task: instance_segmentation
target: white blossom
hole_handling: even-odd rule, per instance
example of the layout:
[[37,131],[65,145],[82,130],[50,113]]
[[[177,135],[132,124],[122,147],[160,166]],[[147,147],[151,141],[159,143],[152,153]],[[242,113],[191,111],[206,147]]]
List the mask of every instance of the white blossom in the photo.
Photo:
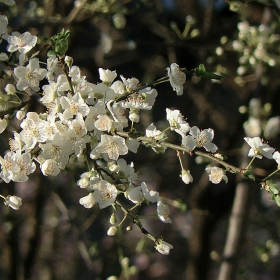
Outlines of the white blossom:
[[40,81],[45,78],[46,74],[47,74],[47,70],[42,68],[39,68],[39,59],[37,58],[33,58],[29,60],[29,64],[25,67],[23,66],[19,66],[14,69],[14,73],[18,80],[16,85],[17,89],[22,91],[29,87],[36,92],[39,91],[39,81]]
[[7,49],[10,53],[11,52],[19,51],[20,54],[19,59],[20,65],[23,65],[23,63],[26,59],[26,58],[25,54],[31,50],[36,44],[37,40],[37,37],[33,35],[31,35],[28,31],[22,34],[21,34],[18,32],[13,32],[12,35],[9,36],[7,40],[8,40],[9,46],[8,44]]
[[157,191],[149,190],[145,182],[142,182],[141,185],[142,190],[144,198],[149,202],[153,203],[157,202],[157,201],[159,197],[159,193]]
[[97,119],[94,123],[95,126],[98,130],[103,131],[108,131],[108,133],[111,129],[112,127],[112,121],[110,117],[109,117],[105,114],[101,115],[99,115],[98,114]]
[[140,145],[140,142],[136,139],[131,138],[127,138],[125,142],[127,147],[128,147],[128,149],[134,153],[137,153],[137,151]]
[[277,150],[275,153],[274,151],[273,158],[277,163],[279,166],[280,164],[280,154]]
[[170,125],[170,129],[173,130],[174,130],[183,137],[190,129],[190,128],[189,124],[185,121],[179,110],[171,110],[167,108],[166,110],[167,114],[167,119]]
[[172,223],[172,222],[169,216],[170,210],[169,211],[169,206],[165,203],[163,202],[161,197],[158,197],[157,202],[157,214],[160,220],[165,223]]
[[124,83],[121,81],[115,81],[110,87],[113,91],[119,95],[121,95],[125,93],[126,92]]
[[105,70],[101,68],[98,68],[100,80],[103,82],[110,84],[112,83],[117,76],[117,75],[116,71],[112,71],[107,69]]
[[92,208],[94,206],[95,202],[94,198],[92,193],[90,193],[90,194],[86,196],[81,198],[79,201],[79,203],[85,207],[86,208]]
[[221,182],[223,179],[227,184],[228,180],[228,179],[226,175],[225,174],[225,170],[221,168],[217,167],[210,167],[206,168],[206,171],[210,173],[209,175],[209,179],[212,183],[217,184]]
[[101,139],[100,143],[96,146],[95,150],[99,153],[107,153],[109,158],[112,159],[117,160],[119,156],[120,155],[124,155],[128,153],[128,149],[126,145],[125,144],[125,139],[119,136],[113,135],[115,136],[105,135],[101,135]]
[[85,102],[80,93],[79,92],[72,96],[69,93],[67,97],[65,96],[61,97],[60,102],[61,105],[64,110],[63,114],[60,115],[60,119],[63,120],[67,120],[70,118],[72,118],[79,113],[84,117],[85,116],[88,114],[90,110],[88,106]]
[[89,98],[94,98],[99,99],[97,100],[103,99],[106,101],[110,100],[114,100],[117,95],[117,93],[112,89],[106,85],[102,83],[100,83],[96,85],[90,85],[91,89],[91,90],[88,95]]
[[140,85],[140,83],[138,79],[134,77],[129,79],[124,78],[121,74],[120,77],[122,80],[128,91],[131,92],[136,91],[137,89]]
[[155,249],[159,252],[164,255],[168,255],[169,254],[171,249],[173,249],[173,246],[170,244],[162,240],[156,240],[156,241],[155,245],[156,243]]
[[9,52],[13,52],[18,51],[21,53],[26,53],[32,49],[36,44],[37,40],[37,37],[33,35],[30,34],[30,32],[26,32],[22,34],[21,34],[18,32],[14,32],[8,37],[8,41],[9,45],[8,44],[7,49]]
[[29,153],[23,153],[22,155],[20,150],[16,150],[15,152],[10,152],[12,151],[7,152],[3,159],[0,155],[0,161],[2,172],[1,170],[0,177],[8,184],[11,180],[15,182],[25,182],[28,180],[28,176],[29,174],[34,172],[36,168],[36,166],[33,161],[32,163],[31,156]]
[[60,171],[58,163],[54,160],[52,159],[48,159],[41,165],[41,169],[42,173],[46,176],[56,176],[58,175]]
[[98,184],[96,189],[93,194],[94,200],[99,204],[99,208],[102,209],[109,206],[114,203],[117,196],[117,190],[115,186],[104,180],[101,180]]
[[249,151],[248,155],[249,157],[253,157],[256,156],[256,157],[261,159],[264,155],[267,158],[271,159],[273,158],[272,155],[275,149],[269,146],[268,144],[264,143],[263,142],[260,137],[248,138],[250,137],[245,137],[244,140],[248,143],[251,148]]
[[205,129],[201,132],[198,127],[195,126],[190,129],[190,135],[185,136],[182,140],[182,144],[187,148],[191,150],[192,150],[196,147],[204,147],[206,151],[210,151],[210,152],[214,153],[217,151],[218,147],[214,144],[213,145],[212,141],[214,137],[214,133],[213,129]]
[[142,188],[141,186],[137,187],[135,187],[132,185],[130,185],[128,189],[126,191],[127,198],[131,201],[136,204],[141,202],[143,197]]
[[182,95],[183,93],[183,84],[184,84],[186,79],[186,75],[180,70],[179,65],[175,64],[177,63],[172,63],[171,66],[166,68],[167,70],[169,79],[173,90],[177,92],[177,95]]
[[278,116],[274,117],[273,117],[268,120],[266,125],[264,129],[264,136],[266,139],[270,139],[276,136],[280,131],[280,117]]
[[246,122],[244,122],[243,127],[245,132],[247,136],[252,137],[256,137],[260,135],[262,131],[261,127],[261,123],[259,119],[254,117],[250,116]]
[[136,172],[135,174],[134,165],[132,161],[129,165],[128,163],[122,158],[117,161],[117,172],[116,170],[119,179],[123,182],[128,182],[133,184],[137,184],[138,180],[138,176]]
[[37,142],[41,143],[46,141],[49,137],[48,130],[49,123],[47,121],[41,120],[38,114],[34,112],[31,112],[27,113],[26,117],[22,122],[20,126],[21,126],[22,130],[20,133],[21,140],[25,143],[25,148],[26,150],[30,150],[34,148]]

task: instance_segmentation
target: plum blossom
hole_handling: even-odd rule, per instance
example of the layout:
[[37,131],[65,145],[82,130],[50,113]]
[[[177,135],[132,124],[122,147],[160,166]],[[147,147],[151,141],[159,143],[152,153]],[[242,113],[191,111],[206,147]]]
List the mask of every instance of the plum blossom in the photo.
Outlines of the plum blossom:
[[67,120],[70,118],[72,118],[79,113],[84,117],[85,116],[89,113],[90,110],[88,106],[85,102],[80,93],[78,92],[73,96],[69,94],[68,94],[67,98],[66,96],[61,97],[60,102],[61,105],[64,110],[63,114],[60,114],[60,119],[63,120]]
[[43,80],[47,74],[47,70],[42,68],[39,68],[39,59],[37,58],[33,58],[29,60],[29,64],[25,67],[23,66],[19,66],[14,69],[14,73],[18,80],[16,85],[17,89],[22,91],[29,87],[36,92],[40,90],[39,85],[39,81]]
[[136,204],[141,202],[143,197],[142,188],[141,186],[135,187],[132,185],[130,185],[128,189],[127,189],[125,194],[129,200]]
[[185,121],[179,110],[171,110],[167,108],[166,110],[167,114],[167,119],[170,125],[170,129],[173,130],[174,130],[183,137],[190,129],[190,128],[189,124]]
[[19,56],[19,61],[20,65],[24,65],[23,64],[26,59],[26,55],[24,55],[28,52],[36,45],[37,41],[37,37],[33,35],[32,35],[28,32],[21,34],[18,32],[13,32],[7,39],[7,40],[9,44],[6,49],[10,52],[12,52],[19,51],[20,55]]
[[173,90],[177,92],[177,95],[182,95],[183,93],[183,84],[184,84],[186,79],[186,75],[180,70],[179,65],[175,64],[177,63],[172,63],[171,66],[166,68],[168,73],[168,78],[169,76],[170,83],[173,89]]
[[273,157],[272,155],[275,150],[275,149],[269,146],[268,144],[264,143],[263,142],[260,137],[256,137],[252,138],[248,137],[245,137],[244,140],[248,143],[251,148],[249,151],[248,156],[251,157],[256,157],[262,159],[263,156],[267,158],[272,159]]
[[94,206],[95,202],[94,198],[92,193],[90,193],[90,194],[86,196],[81,198],[79,201],[79,203],[85,207],[86,208],[92,208]]
[[157,202],[157,214],[160,220],[165,223],[172,223],[171,219],[169,217],[170,209],[169,211],[169,206],[165,203],[163,202],[161,197],[158,197]]
[[120,155],[124,155],[128,153],[128,149],[126,145],[125,144],[125,139],[119,136],[113,135],[115,136],[105,135],[101,135],[101,139],[100,143],[96,146],[95,150],[99,153],[107,153],[109,158],[115,160],[117,160],[119,156]]
[[209,179],[212,183],[217,184],[221,182],[223,179],[227,184],[228,180],[228,179],[226,175],[225,174],[225,170],[221,168],[214,166],[216,167],[210,167],[206,168],[206,171],[210,173],[209,175]]
[[54,160],[52,159],[48,159],[41,165],[41,169],[42,173],[46,176],[56,176],[58,175],[60,171],[58,163]]
[[114,203],[117,196],[117,190],[115,186],[104,180],[102,180],[97,184],[97,189],[94,191],[93,195],[95,202],[97,202],[99,204],[99,208],[102,209],[109,206]]
[[155,249],[159,252],[164,255],[168,255],[171,249],[173,249],[173,246],[170,244],[160,239],[159,239],[155,241],[156,247],[155,245]]
[[110,117],[105,114],[101,115],[99,115],[98,114],[97,119],[94,123],[95,127],[100,131],[108,131],[108,133],[111,129],[112,125],[112,121]]
[[105,70],[101,68],[98,69],[99,73],[99,76],[101,81],[105,83],[111,84],[117,76],[117,75],[116,71],[112,71],[107,69]]
[[47,121],[41,120],[38,114],[34,112],[28,112],[27,115],[26,119],[23,120],[21,124],[22,131],[20,133],[20,137],[24,144],[25,142],[25,148],[26,150],[30,150],[34,148],[37,142],[41,143],[46,141],[49,137],[48,130],[49,124]]
[[134,77],[133,77],[129,79],[124,78],[124,76],[120,75],[120,79],[121,78],[123,82],[126,87],[126,89],[130,92],[136,91],[137,89],[140,85],[140,83],[138,79]]
[[149,202],[153,203],[157,202],[157,201],[159,197],[159,193],[157,191],[149,190],[145,182],[142,182],[141,185],[142,190],[144,198]]
[[280,154],[277,150],[275,153],[274,151],[273,158],[277,163],[279,166],[280,164]]
[[212,141],[214,137],[214,130],[209,128],[202,131],[200,131],[198,127],[195,126],[190,129],[190,135],[185,136],[182,140],[182,144],[187,148],[191,150],[192,150],[196,147],[204,147],[206,151],[210,151],[210,152],[214,153],[217,151],[218,147],[214,144],[213,145]]
[[25,182],[28,180],[28,176],[29,174],[34,172],[36,168],[36,166],[33,161],[32,163],[31,156],[29,153],[23,153],[22,155],[20,150],[16,150],[15,152],[10,152],[12,151],[7,152],[3,159],[0,155],[0,162],[2,171],[0,173],[0,177],[8,184],[11,180],[15,182]]

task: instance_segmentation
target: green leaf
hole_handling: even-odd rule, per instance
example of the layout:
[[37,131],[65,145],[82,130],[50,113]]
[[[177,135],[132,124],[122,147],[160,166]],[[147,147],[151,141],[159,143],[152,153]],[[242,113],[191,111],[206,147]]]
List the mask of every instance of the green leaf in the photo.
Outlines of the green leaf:
[[245,170],[243,174],[244,176],[250,179],[255,180],[255,176],[254,175],[251,171],[247,170]]
[[194,69],[194,72],[195,76],[196,76],[200,78],[204,78],[220,80],[222,79],[222,77],[218,75],[211,72],[207,72],[205,66],[202,64],[200,64],[199,67]]

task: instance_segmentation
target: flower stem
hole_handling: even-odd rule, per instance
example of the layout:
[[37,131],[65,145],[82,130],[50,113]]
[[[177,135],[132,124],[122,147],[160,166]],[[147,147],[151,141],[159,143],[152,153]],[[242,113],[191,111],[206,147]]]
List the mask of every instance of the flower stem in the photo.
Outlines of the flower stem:
[[266,177],[267,178],[265,178],[261,181],[266,181],[268,179],[273,175],[279,171],[280,169],[279,168],[277,169]]

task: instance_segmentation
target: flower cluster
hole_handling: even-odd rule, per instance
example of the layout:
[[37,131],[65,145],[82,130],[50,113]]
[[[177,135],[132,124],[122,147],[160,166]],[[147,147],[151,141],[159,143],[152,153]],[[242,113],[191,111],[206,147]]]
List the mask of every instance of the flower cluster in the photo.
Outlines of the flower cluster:
[[[115,235],[126,218],[130,218],[154,244],[156,250],[167,256],[173,247],[161,238],[156,238],[144,229],[140,217],[133,212],[139,205],[146,204],[155,204],[155,213],[153,217],[167,224],[172,223],[170,216],[169,201],[157,191],[149,189],[146,183],[140,181],[133,163],[128,164],[122,157],[130,152],[137,153],[141,144],[151,148],[157,153],[164,153],[168,147],[174,149],[177,153],[181,168],[180,176],[185,184],[191,184],[193,180],[190,170],[186,170],[181,157],[183,153],[201,155],[223,166],[225,168],[207,165],[206,170],[212,183],[217,184],[223,180],[227,183],[226,171],[245,173],[240,169],[229,166],[217,153],[218,147],[213,143],[214,129],[201,129],[188,123],[179,110],[166,108],[166,128],[161,131],[152,122],[142,131],[138,131],[137,123],[141,122],[141,110],[152,110],[158,95],[155,85],[165,82],[170,82],[172,88],[178,95],[182,95],[187,71],[175,63],[166,68],[166,76],[150,84],[142,84],[136,77],[126,78],[112,70],[99,68],[99,82],[91,83],[83,76],[80,68],[73,64],[73,58],[66,55],[68,45],[67,41],[70,31],[62,31],[47,41],[50,50],[44,67],[37,57],[38,53],[28,54],[37,46],[37,37],[28,32],[21,33],[17,32],[7,33],[8,19],[0,14],[0,36],[7,44],[6,53],[0,54],[0,60],[11,67],[14,84],[9,84],[4,88],[8,96],[16,96],[19,101],[15,115],[20,121],[20,131],[13,131],[13,139],[10,139],[10,149],[4,156],[0,156],[0,178],[5,182],[26,182],[38,165],[44,176],[56,176],[71,164],[78,163],[89,168],[80,177],[76,184],[87,194],[79,199],[79,203],[87,209],[98,207],[102,209],[112,206],[114,216],[117,208],[123,212],[124,218],[119,224],[115,218],[110,219],[110,227],[107,232],[110,236]],[[280,154],[258,137],[250,138],[246,136],[245,140],[251,147],[248,156],[261,159],[265,157],[276,161],[280,170]],[[36,96],[39,102],[46,108],[43,113],[27,112],[29,100],[23,102],[18,96],[18,93],[27,97]],[[22,204],[22,198],[15,196],[1,196],[6,205],[17,211]],[[187,75],[195,75],[200,78],[220,78],[219,76],[206,71],[202,63],[199,68],[191,70]],[[240,37],[244,41],[249,40],[248,31],[253,41],[254,30],[245,25],[239,25]],[[12,116],[9,110],[0,121],[0,134],[5,130]],[[258,44],[259,52],[254,53],[255,57],[271,64],[271,59]],[[176,145],[168,142],[168,130],[179,134],[180,144]],[[127,209],[120,203],[124,198],[131,207]],[[264,29],[264,38],[262,44],[270,33]],[[252,65],[255,63],[251,56],[247,59]],[[249,164],[245,171],[251,170]],[[280,197],[277,192],[275,199]]]

